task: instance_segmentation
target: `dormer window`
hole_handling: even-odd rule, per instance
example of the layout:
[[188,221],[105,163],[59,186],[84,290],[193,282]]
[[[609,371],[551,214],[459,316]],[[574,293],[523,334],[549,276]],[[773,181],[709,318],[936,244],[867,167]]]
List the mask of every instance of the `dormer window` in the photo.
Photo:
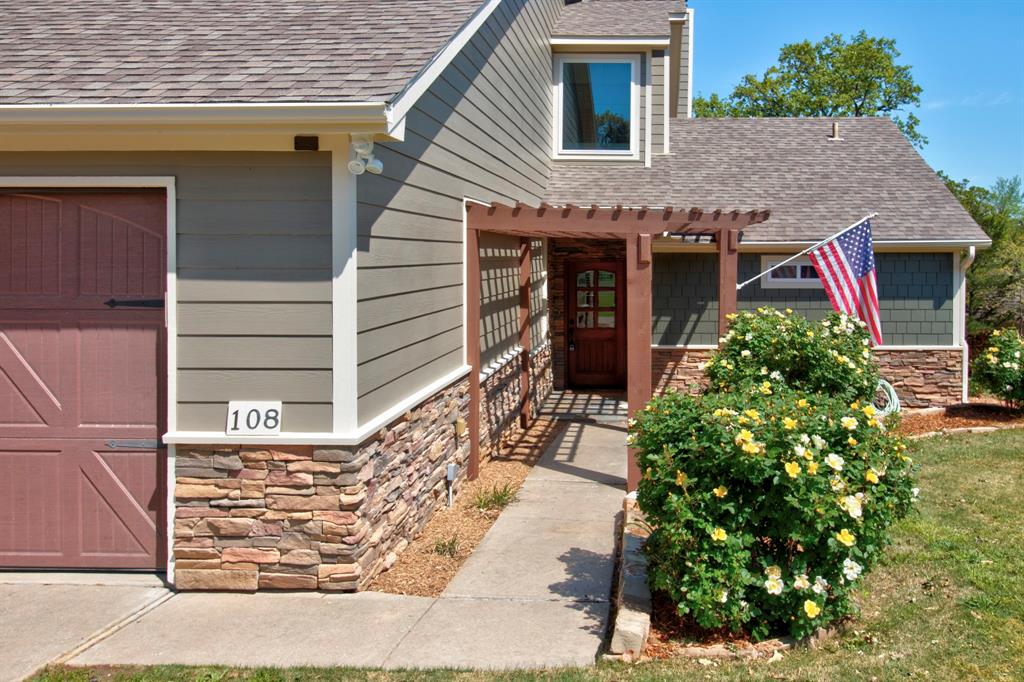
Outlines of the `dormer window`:
[[639,158],[639,87],[640,55],[605,56],[601,55],[556,55],[557,86],[556,91],[556,156],[564,158],[596,158],[619,157],[631,159]]

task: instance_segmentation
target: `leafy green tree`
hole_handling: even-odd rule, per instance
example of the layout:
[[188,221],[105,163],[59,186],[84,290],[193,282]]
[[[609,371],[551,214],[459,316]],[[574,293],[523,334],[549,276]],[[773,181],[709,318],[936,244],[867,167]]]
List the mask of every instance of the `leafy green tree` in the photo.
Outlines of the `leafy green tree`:
[[1024,332],[1024,191],[1020,177],[998,179],[990,189],[972,185],[968,180],[956,181],[941,172],[938,174],[972,217],[993,240],[993,247],[979,253],[974,264],[968,271],[967,307],[968,317],[968,333],[973,336],[987,336],[994,328],[1013,327]]
[[890,116],[915,146],[922,147],[928,141],[917,129],[920,120],[912,113],[902,113],[905,107],[920,104],[921,87],[913,80],[910,66],[895,63],[900,54],[893,39],[871,37],[862,30],[848,41],[841,34],[830,34],[816,44],[806,41],[785,45],[780,50],[778,63],[767,69],[762,76],[747,74],[727,98],[714,93],[707,98],[699,97],[693,101],[697,117],[735,117]]

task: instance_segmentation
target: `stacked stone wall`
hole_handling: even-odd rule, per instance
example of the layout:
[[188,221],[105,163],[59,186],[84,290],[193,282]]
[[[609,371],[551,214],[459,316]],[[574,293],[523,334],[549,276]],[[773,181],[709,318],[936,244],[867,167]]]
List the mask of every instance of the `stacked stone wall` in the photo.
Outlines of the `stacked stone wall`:
[[464,480],[469,441],[464,427],[468,419],[468,380],[462,380],[437,393],[359,445],[352,447],[278,446],[179,446],[176,457],[175,512],[173,549],[175,586],[182,590],[240,590],[273,589],[354,591],[363,588],[381,571],[389,567],[447,497],[446,472],[448,463],[459,465],[456,493]]

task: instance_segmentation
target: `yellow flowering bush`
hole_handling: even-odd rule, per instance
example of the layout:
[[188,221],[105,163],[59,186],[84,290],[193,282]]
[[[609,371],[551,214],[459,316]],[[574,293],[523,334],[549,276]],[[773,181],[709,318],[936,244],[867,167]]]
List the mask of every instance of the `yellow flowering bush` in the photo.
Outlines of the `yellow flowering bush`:
[[789,311],[780,311],[770,308],[761,308],[754,312],[744,312],[734,315],[729,332],[720,339],[719,347],[704,368],[712,391],[730,391],[745,383],[756,382],[759,392],[768,396],[780,382],[798,390],[839,396],[848,401],[870,399],[874,396],[879,378],[877,362],[870,348],[870,337],[865,325],[858,319],[834,313],[817,322],[812,322],[803,316]]
[[915,493],[913,464],[904,443],[876,419],[872,406],[818,393],[799,393],[779,382],[766,395],[758,378],[728,392],[691,396],[671,391],[656,399],[630,423],[630,443],[638,450],[642,475],[637,500],[653,530],[647,544],[650,586],[672,598],[680,611],[701,626],[749,633],[757,639],[783,634],[801,637],[852,612],[850,592],[888,544],[890,526],[910,510]]
[[1024,342],[1017,330],[1012,328],[992,331],[986,350],[973,360],[971,370],[974,383],[1013,406],[1019,408],[1024,407]]

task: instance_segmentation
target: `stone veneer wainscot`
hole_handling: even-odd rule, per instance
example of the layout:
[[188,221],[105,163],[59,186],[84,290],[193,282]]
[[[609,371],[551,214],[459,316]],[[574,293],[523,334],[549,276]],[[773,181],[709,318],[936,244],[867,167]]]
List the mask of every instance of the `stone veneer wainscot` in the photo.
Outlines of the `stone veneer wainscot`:
[[462,380],[440,391],[360,445],[348,448],[301,446],[178,446],[176,464],[174,541],[175,585],[180,590],[320,589],[353,591],[364,588],[376,575],[390,566],[436,510],[446,502],[446,465],[454,462],[459,468],[456,490],[464,481],[469,445],[467,437],[457,435],[456,424],[468,419],[468,380]]

